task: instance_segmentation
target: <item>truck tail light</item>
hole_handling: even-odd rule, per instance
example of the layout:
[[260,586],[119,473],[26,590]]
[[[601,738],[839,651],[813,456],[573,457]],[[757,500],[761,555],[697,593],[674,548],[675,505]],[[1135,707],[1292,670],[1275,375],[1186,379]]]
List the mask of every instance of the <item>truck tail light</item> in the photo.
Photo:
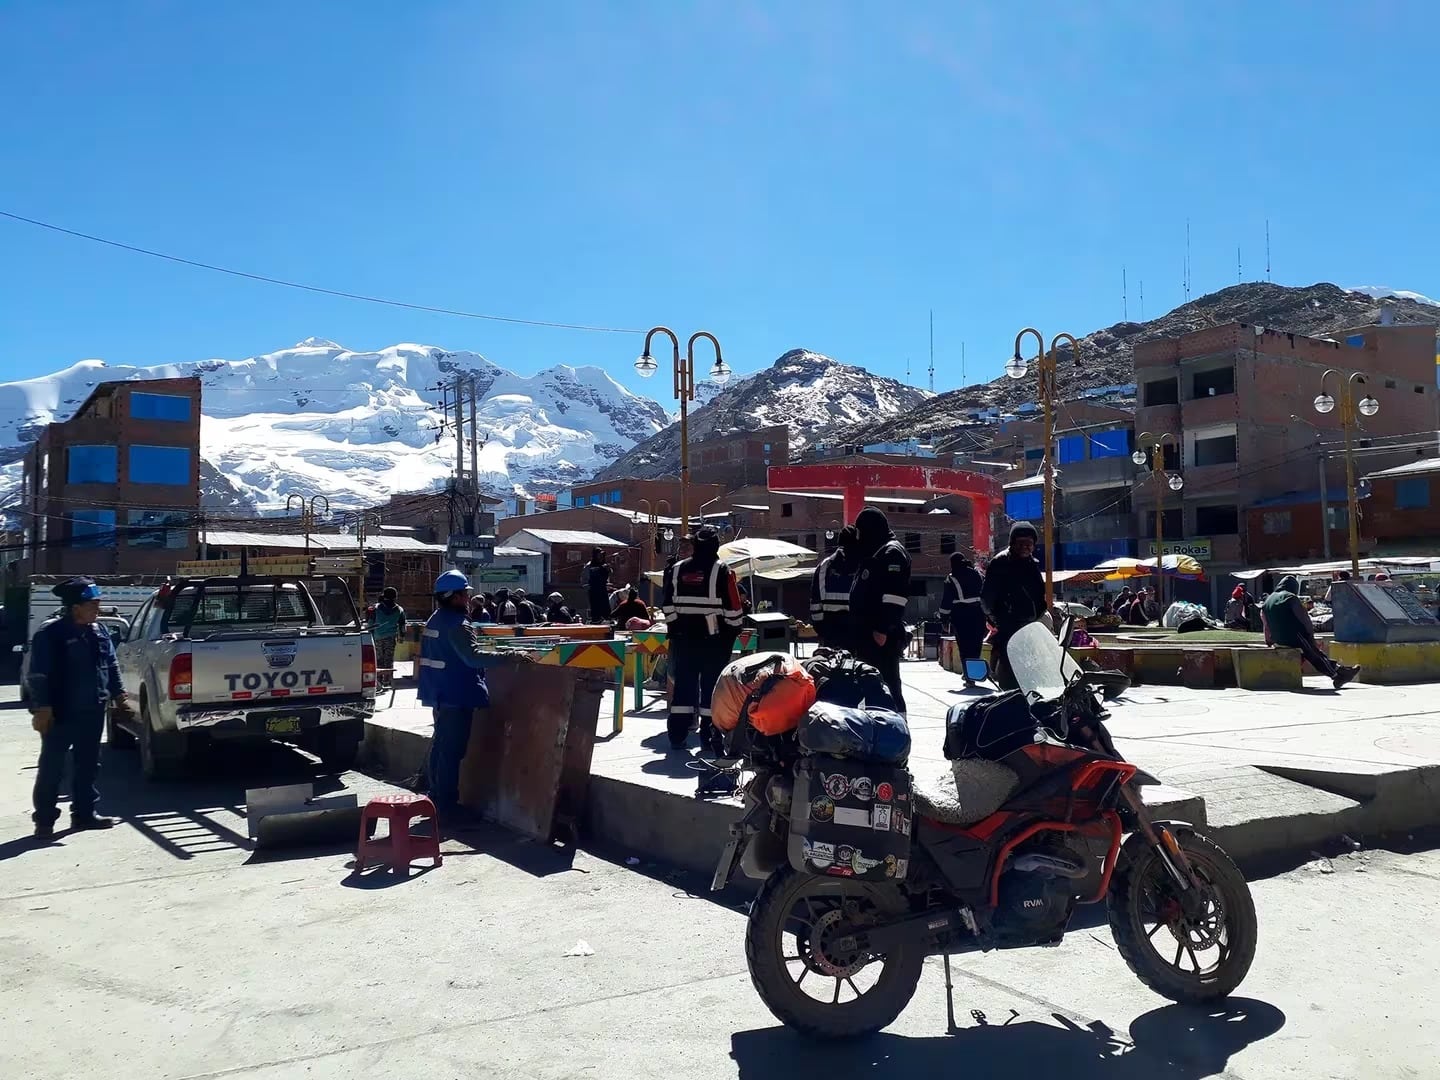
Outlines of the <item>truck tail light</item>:
[[374,689],[376,687],[377,673],[376,654],[374,644],[369,642],[362,644],[362,688]]
[[173,656],[169,667],[168,694],[170,700],[189,700],[192,696],[192,654],[185,652]]

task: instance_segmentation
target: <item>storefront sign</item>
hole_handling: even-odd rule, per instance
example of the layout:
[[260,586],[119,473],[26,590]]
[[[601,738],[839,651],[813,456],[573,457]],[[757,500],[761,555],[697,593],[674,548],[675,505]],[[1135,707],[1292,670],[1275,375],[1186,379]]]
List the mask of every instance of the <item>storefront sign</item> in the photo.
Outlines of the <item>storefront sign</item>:
[[[1212,541],[1208,538],[1191,540],[1164,541],[1162,555],[1185,555],[1202,562],[1209,560],[1212,555]],[[1153,540],[1148,543],[1147,557],[1152,557],[1156,555],[1156,545]]]
[[518,584],[523,580],[521,570],[514,568],[503,568],[490,567],[477,570],[472,576],[472,580],[479,584],[507,585]]

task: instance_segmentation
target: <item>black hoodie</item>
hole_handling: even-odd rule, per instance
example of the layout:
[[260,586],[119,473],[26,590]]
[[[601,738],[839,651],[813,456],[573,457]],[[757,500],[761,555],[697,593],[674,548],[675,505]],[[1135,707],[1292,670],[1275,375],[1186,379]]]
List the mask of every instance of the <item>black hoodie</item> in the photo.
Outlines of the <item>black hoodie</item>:
[[[1045,610],[1045,589],[1040,564],[1033,556],[1018,557],[1008,548],[993,557],[986,571],[981,597],[982,606],[997,632],[996,644],[1002,646],[1017,631],[1041,616]],[[1038,541],[1037,530],[1027,521],[1016,521],[1010,531],[1011,544],[1017,537],[1027,534]]]

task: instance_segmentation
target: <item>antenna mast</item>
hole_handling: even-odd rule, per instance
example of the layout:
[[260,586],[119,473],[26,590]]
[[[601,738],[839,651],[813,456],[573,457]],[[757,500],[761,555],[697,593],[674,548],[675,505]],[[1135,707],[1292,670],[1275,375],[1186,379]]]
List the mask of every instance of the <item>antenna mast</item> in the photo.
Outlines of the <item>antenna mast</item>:
[[1191,291],[1191,247],[1190,220],[1187,216],[1186,223],[1186,240],[1184,264],[1183,286],[1186,304],[1190,301]]
[[1239,245],[1237,245],[1237,284],[1242,283],[1243,281],[1243,273],[1241,261],[1241,249]]
[[1122,264],[1122,319],[1128,323],[1128,287],[1127,268]]
[[1139,295],[1140,317],[1141,322],[1145,322],[1144,305],[1144,301],[1143,278],[1139,282]]
[[934,330],[933,309],[931,309],[929,315],[929,388],[933,393],[934,387]]
[[961,382],[962,388],[966,383],[965,366],[966,362],[965,355],[965,343],[962,339],[961,347],[962,351],[961,365],[962,369],[962,377]]
[[1271,260],[1270,231],[1268,217],[1265,223],[1266,249],[1266,281],[1271,282]]

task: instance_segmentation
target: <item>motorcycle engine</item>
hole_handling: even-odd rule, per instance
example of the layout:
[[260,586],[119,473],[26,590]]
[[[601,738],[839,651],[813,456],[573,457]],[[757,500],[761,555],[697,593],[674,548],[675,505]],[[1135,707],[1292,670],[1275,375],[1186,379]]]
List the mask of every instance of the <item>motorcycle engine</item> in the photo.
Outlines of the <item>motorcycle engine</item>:
[[1017,849],[999,880],[998,905],[993,917],[993,930],[1002,945],[1020,946],[1058,943],[1069,920],[1074,904],[1075,882],[1086,874],[1085,854],[1053,839],[1040,839]]

